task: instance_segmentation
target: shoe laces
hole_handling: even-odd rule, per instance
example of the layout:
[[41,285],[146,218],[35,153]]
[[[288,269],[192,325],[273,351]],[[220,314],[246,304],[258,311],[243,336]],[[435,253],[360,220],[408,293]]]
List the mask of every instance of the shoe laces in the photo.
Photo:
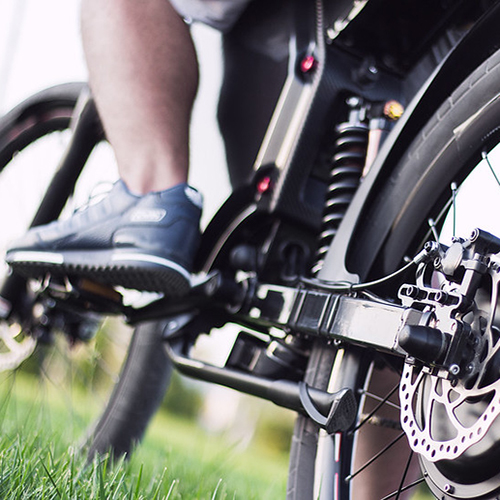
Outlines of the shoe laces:
[[112,189],[115,183],[108,181],[102,181],[95,185],[89,193],[86,201],[82,204],[75,208],[73,211],[74,214],[82,212],[86,210],[90,207],[98,203],[106,197]]

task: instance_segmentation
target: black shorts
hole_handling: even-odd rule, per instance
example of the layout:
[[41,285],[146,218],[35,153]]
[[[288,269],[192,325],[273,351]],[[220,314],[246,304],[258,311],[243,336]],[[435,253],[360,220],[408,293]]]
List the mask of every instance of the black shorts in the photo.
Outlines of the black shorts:
[[215,28],[223,32],[228,32],[251,1],[252,0],[169,0],[175,9],[189,22],[200,22]]

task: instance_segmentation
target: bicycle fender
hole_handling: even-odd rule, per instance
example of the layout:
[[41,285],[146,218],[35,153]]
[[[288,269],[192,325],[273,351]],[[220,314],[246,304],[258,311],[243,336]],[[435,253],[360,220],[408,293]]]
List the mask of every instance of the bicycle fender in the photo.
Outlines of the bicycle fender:
[[55,105],[69,101],[72,102],[78,98],[84,92],[89,92],[87,82],[70,82],[68,83],[58,84],[52,87],[47,88],[40,91],[18,104],[4,115],[0,117],[0,129],[5,124],[9,124],[22,118],[38,108],[40,104],[51,100]]
[[356,282],[364,279],[372,266],[388,234],[396,216],[396,211],[384,220],[376,231],[370,231],[369,238],[365,233],[367,227],[363,225],[364,215],[370,212],[375,195],[390,176],[414,138],[440,106],[466,77],[500,47],[500,38],[497,33],[500,22],[500,2],[496,2],[494,6],[477,22],[436,69],[410,103],[404,114],[385,141],[370,171],[361,184],[340,226],[337,234],[329,250],[319,277],[326,280],[345,280]]

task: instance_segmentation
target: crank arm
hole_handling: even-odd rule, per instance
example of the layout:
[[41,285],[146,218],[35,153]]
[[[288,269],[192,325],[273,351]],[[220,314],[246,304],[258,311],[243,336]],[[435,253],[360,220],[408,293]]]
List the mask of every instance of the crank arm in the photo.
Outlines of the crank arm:
[[[224,287],[220,283],[222,279],[219,273],[213,272],[208,274],[197,277],[188,295],[176,298],[151,295],[150,302],[140,306],[126,305],[123,294],[111,287],[87,279],[70,277],[55,279],[48,275],[38,284],[36,292],[39,296],[55,301],[61,306],[85,313],[90,311],[103,314],[124,316],[127,322],[132,325],[141,322],[155,320],[209,307],[214,307],[222,302],[225,306],[231,305],[232,301],[241,300],[242,288],[231,283],[224,282]],[[8,317],[12,306],[4,297],[0,295],[0,318]],[[26,281],[20,278],[25,286]],[[14,273],[13,278],[19,278]]]
[[220,367],[190,358],[185,353],[184,338],[169,339],[166,331],[167,339],[165,343],[167,354],[176,368],[184,375],[217,384],[270,401],[279,406],[307,415],[321,427],[331,434],[348,430],[354,422],[357,412],[357,402],[351,389],[342,389],[335,393],[331,393],[310,387],[303,382],[298,382],[282,379],[275,380],[240,371],[226,367]]

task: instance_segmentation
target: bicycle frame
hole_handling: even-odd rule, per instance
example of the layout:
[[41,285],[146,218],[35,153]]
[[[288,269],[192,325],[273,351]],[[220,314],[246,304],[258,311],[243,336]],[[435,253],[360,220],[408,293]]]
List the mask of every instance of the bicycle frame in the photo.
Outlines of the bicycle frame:
[[[355,297],[356,285],[370,278],[379,250],[394,221],[395,214],[388,214],[383,227],[369,228],[362,220],[372,209],[373,195],[388,178],[416,132],[459,80],[488,56],[500,17],[500,3],[493,6],[478,22],[480,12],[469,13],[467,19],[477,22],[467,35],[453,46],[445,60],[432,60],[431,71],[415,64],[438,39],[438,34],[463,14],[468,1],[459,2],[449,11],[435,7],[431,0],[426,10],[425,29],[431,35],[420,45],[420,29],[408,33],[408,48],[389,65],[373,59],[361,39],[368,28],[381,44],[397,45],[397,36],[376,23],[392,9],[397,9],[398,1],[386,2],[385,11],[371,20],[383,2],[293,2],[295,23],[290,42],[289,72],[254,168],[253,180],[229,198],[205,231],[195,266],[201,277],[189,296],[175,303],[159,300],[139,310],[90,297],[97,311],[124,314],[131,324],[148,319],[168,319],[164,333],[167,352],[174,365],[185,374],[267,399],[310,417],[330,434],[348,429],[356,414],[356,401],[348,389],[332,394],[303,384],[303,365],[308,355],[297,346],[292,361],[266,358],[265,352],[274,339],[262,342],[241,334],[225,366],[217,367],[191,358],[189,352],[199,334],[232,321],[263,333],[273,326],[298,338],[325,338],[332,343],[358,345],[400,357],[420,356],[411,331],[426,325],[425,306],[445,300],[424,287],[400,289],[401,306]],[[355,193],[327,253],[321,270],[315,279],[304,280],[301,274],[310,263],[322,221],[328,174],[317,161],[333,125],[348,119],[352,113],[365,112],[364,103],[383,103],[394,98],[404,103],[408,110],[390,132]],[[93,103],[84,90],[80,113],[75,121],[73,138],[47,196],[54,197],[66,191],[72,176],[78,176],[92,147],[102,137]],[[451,374],[461,346],[443,335],[431,333],[439,347],[428,362]],[[228,271],[232,241],[249,241],[248,231],[260,238],[260,248],[239,257],[243,278],[236,280]],[[299,251],[299,264],[289,272],[284,270],[283,247],[290,243]],[[413,265],[423,265],[437,256],[438,249],[430,246],[413,258]],[[16,306],[12,277],[0,295]],[[242,347],[250,347],[256,356],[251,364],[240,354]],[[488,235],[479,235],[478,252],[485,257],[490,253],[483,244]],[[40,214],[35,222],[41,223],[57,217],[58,213]],[[447,297],[444,307],[456,307],[455,297]],[[346,98],[354,96],[358,102],[347,106]],[[288,347],[278,346],[286,359]],[[401,340],[406,333],[411,343]],[[376,124],[375,132],[385,132]],[[384,268],[383,275],[395,271]],[[73,300],[69,291],[67,301]]]
[[[369,102],[384,102],[390,99],[413,100],[403,118],[392,131],[356,194],[334,240],[318,278],[331,282],[348,279],[352,284],[364,279],[384,235],[383,229],[372,236],[369,244],[357,249],[355,241],[363,241],[358,222],[370,207],[371,194],[386,177],[411,138],[412,131],[420,125],[434,108],[430,103],[438,102],[465,72],[486,57],[492,33],[500,16],[500,5],[493,8],[436,70],[427,82],[409,92],[405,90],[409,79],[427,80],[427,73],[411,71],[409,60],[416,57],[411,48],[392,69],[367,66],[362,54],[345,51],[343,36],[356,36],[367,26],[357,2],[346,2],[335,7],[318,2],[294,3],[296,25],[291,37],[289,73],[256,163],[253,182],[230,197],[205,232],[197,260],[199,270],[208,273],[187,299],[175,304],[160,301],[139,310],[106,304],[96,307],[111,313],[125,313],[131,323],[147,319],[171,317],[165,332],[169,355],[179,370],[191,376],[218,383],[274,401],[283,406],[312,416],[314,406],[330,419],[315,417],[331,431],[350,426],[350,419],[335,423],[334,408],[341,404],[353,408],[352,398],[346,393],[334,395],[315,390],[309,392],[290,374],[285,373],[284,380],[200,363],[185,355],[193,341],[192,330],[184,337],[184,328],[196,319],[199,311],[204,311],[214,326],[231,320],[257,328],[274,326],[309,336],[317,335],[339,341],[361,345],[402,356],[407,353],[398,344],[399,333],[404,326],[420,324],[422,314],[405,308],[349,297],[350,288],[322,290],[316,285],[278,285],[262,283],[261,278],[228,284],[217,270],[217,259],[227,242],[251,219],[271,221],[274,226],[269,246],[279,233],[281,221],[285,221],[285,233],[292,227],[298,229],[292,239],[305,239],[314,242],[321,220],[326,182],[324,173],[315,168],[315,158],[321,149],[325,128],[331,119],[333,109],[336,122],[346,113],[345,97],[353,95]],[[79,173],[93,145],[102,134],[92,100],[84,90],[80,112],[74,124],[74,135],[47,196],[65,192],[66,179]],[[431,12],[427,28],[436,33],[460,11],[459,7],[451,13]],[[466,69],[456,74],[456,60],[468,55]],[[39,215],[34,222],[43,223],[59,214]],[[2,297],[16,301],[7,284]],[[414,260],[417,264],[433,254],[425,251]],[[272,280],[271,263],[263,266]],[[232,302],[230,309],[226,309],[229,296]],[[200,330],[208,326],[205,319]]]
[[[319,278],[331,282],[347,280],[353,284],[366,277],[369,263],[373,264],[384,233],[376,233],[377,243],[365,245],[352,257],[352,248],[360,239],[358,222],[370,207],[371,195],[382,181],[388,177],[398,158],[408,145],[415,130],[424,122],[435,107],[468,70],[486,57],[496,21],[500,15],[500,6],[495,6],[454,49],[446,60],[439,62],[431,76],[418,74],[421,84],[412,95],[404,91],[409,79],[416,77],[415,72],[377,70],[377,78],[366,82],[367,75],[353,80],[352,73],[361,67],[367,71],[362,59],[344,51],[335,44],[336,37],[327,46],[323,33],[341,13],[317,2],[297,5],[297,16],[301,24],[292,37],[289,73],[274,115],[255,165],[255,174],[253,184],[234,195],[209,227],[201,251],[204,272],[209,272],[216,261],[216,256],[230,237],[251,218],[262,216],[269,220],[285,220],[292,225],[316,233],[321,216],[324,185],[314,171],[315,156],[320,148],[323,131],[333,108],[340,106],[346,95],[356,95],[368,101],[383,101],[396,98],[411,102],[404,117],[392,131],[356,194],[329,251]],[[257,283],[243,311],[230,317],[245,324],[275,326],[310,336],[318,335],[338,341],[361,345],[403,356],[407,354],[399,345],[399,333],[405,326],[419,325],[423,314],[396,306],[384,305],[349,297],[336,291],[304,290],[303,286],[282,287]],[[171,347],[170,354],[175,365],[184,373],[276,401],[283,406],[311,415],[310,405],[299,383],[288,382],[279,390],[277,382],[258,375],[244,374],[227,367],[219,368],[200,363],[182,355],[189,350],[178,337],[191,318],[183,315],[180,322],[176,318],[165,333]],[[311,397],[317,407],[324,408],[329,395],[317,393]],[[224,284],[216,285],[212,283],[211,307],[218,293],[225,297]],[[434,12],[436,30],[453,19],[453,15],[444,22],[442,18],[443,12]],[[457,61],[468,56],[467,67],[455,72]],[[260,308],[259,320],[249,317],[250,311]],[[352,18],[356,6],[349,3],[347,18]],[[415,259],[416,264],[429,256],[424,253]],[[156,305],[144,317],[155,314]],[[330,409],[339,403],[330,401]],[[302,64],[312,60],[312,67]],[[323,419],[323,425],[332,425]]]

